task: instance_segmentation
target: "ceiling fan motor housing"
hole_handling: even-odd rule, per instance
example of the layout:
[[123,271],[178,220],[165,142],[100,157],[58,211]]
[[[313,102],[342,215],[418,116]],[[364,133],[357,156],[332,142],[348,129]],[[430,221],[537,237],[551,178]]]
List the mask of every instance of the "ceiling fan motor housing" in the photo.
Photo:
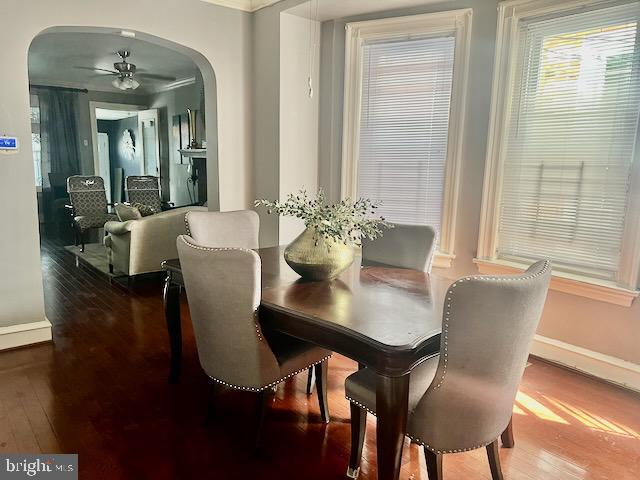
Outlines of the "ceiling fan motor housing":
[[114,65],[115,70],[119,72],[122,77],[130,77],[134,75],[136,71],[136,65],[128,62],[126,60],[130,55],[130,51],[126,50],[119,50],[117,53],[123,61],[119,62],[115,62]]

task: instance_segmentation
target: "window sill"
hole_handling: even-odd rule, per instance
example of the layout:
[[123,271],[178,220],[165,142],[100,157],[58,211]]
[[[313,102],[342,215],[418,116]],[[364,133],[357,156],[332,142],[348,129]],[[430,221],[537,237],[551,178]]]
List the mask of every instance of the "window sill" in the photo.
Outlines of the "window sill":
[[453,260],[455,259],[455,254],[450,254],[438,252],[435,252],[433,258],[432,267],[439,268],[450,268]]
[[[630,307],[635,299],[639,296],[640,292],[623,288],[618,286],[611,282],[597,280],[585,277],[558,272],[554,272],[550,285],[551,290],[567,293],[604,302],[626,307]],[[498,274],[508,274],[519,273],[525,270],[526,266],[513,262],[501,260],[474,259],[480,273],[493,275]]]

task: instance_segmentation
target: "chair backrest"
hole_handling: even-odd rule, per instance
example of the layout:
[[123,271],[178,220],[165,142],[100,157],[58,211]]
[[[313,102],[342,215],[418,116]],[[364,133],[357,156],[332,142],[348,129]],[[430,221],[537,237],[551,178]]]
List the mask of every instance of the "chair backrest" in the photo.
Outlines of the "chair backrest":
[[67,191],[76,216],[86,216],[101,215],[107,213],[107,199],[105,190],[104,181],[101,176],[84,176],[76,175],[67,178]]
[[362,247],[362,256],[365,261],[371,261],[387,265],[423,271],[430,271],[435,244],[436,232],[431,226],[399,224],[393,224],[393,228],[384,230],[382,237],[372,241],[363,238]]
[[191,211],[186,214],[187,231],[197,244],[209,247],[238,247],[248,249],[258,249],[259,223],[259,216],[255,211],[247,210],[226,212],[203,212]]
[[259,389],[278,376],[279,368],[276,358],[262,334],[257,315],[261,294],[261,265],[259,256],[252,250],[237,248],[210,248],[195,244],[190,236],[180,235],[177,241],[177,245],[201,366],[207,375],[236,387],[247,389]]
[[448,288],[444,305],[440,357],[437,371],[433,381],[411,415],[408,426],[409,433],[426,444],[429,449],[443,453],[479,448],[496,440],[508,425],[519,384],[525,368],[531,344],[542,313],[551,274],[551,267],[549,261],[539,261],[521,275],[500,277],[476,276],[459,279]]
[[159,213],[162,208],[162,204],[160,196],[159,178],[155,176],[127,176],[126,181],[126,189],[129,202],[133,204],[138,203],[150,207],[155,213]]

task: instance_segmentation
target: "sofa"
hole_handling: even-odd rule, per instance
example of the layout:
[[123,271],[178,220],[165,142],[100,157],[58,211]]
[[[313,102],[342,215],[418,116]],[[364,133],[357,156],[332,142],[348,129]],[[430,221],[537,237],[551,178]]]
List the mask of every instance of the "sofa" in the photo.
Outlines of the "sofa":
[[161,261],[177,257],[176,239],[179,235],[187,233],[186,229],[185,216],[188,211],[207,211],[207,208],[191,206],[173,209],[138,219],[125,221],[108,221],[104,226],[106,235],[104,241],[108,255],[110,273],[120,272],[130,276],[161,271]]

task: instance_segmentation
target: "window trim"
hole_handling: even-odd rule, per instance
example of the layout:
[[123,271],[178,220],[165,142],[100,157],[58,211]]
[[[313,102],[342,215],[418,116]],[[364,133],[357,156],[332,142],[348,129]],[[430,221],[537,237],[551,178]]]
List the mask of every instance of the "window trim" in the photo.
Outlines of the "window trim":
[[472,9],[459,9],[459,10],[350,23],[346,24],[344,106],[341,187],[341,198],[352,197],[357,193],[357,175],[359,152],[362,76],[362,46],[364,40],[375,40],[400,37],[415,34],[426,34],[430,35],[453,34],[456,39],[454,59],[445,179],[439,250],[434,256],[433,267],[448,268],[454,258],[455,232],[467,98],[468,69],[470,53]]
[[[602,4],[623,4],[628,0],[573,0],[559,4],[554,0],[504,0],[498,6],[498,21],[491,101],[491,107],[485,168],[477,257],[474,261],[482,273],[504,272],[505,265],[509,268],[516,268],[513,263],[496,257],[499,215],[499,205],[502,191],[503,155],[506,139],[505,131],[509,118],[508,113],[511,108],[511,96],[503,93],[511,90],[516,73],[517,61],[517,50],[518,22],[523,19],[574,10],[581,7],[587,8]],[[584,275],[574,275],[554,272],[551,288],[557,290],[621,305],[629,306],[638,295],[640,277],[640,219],[629,215],[626,222],[617,282],[607,282]],[[630,186],[629,209],[640,210],[640,130],[634,151],[634,164]]]

